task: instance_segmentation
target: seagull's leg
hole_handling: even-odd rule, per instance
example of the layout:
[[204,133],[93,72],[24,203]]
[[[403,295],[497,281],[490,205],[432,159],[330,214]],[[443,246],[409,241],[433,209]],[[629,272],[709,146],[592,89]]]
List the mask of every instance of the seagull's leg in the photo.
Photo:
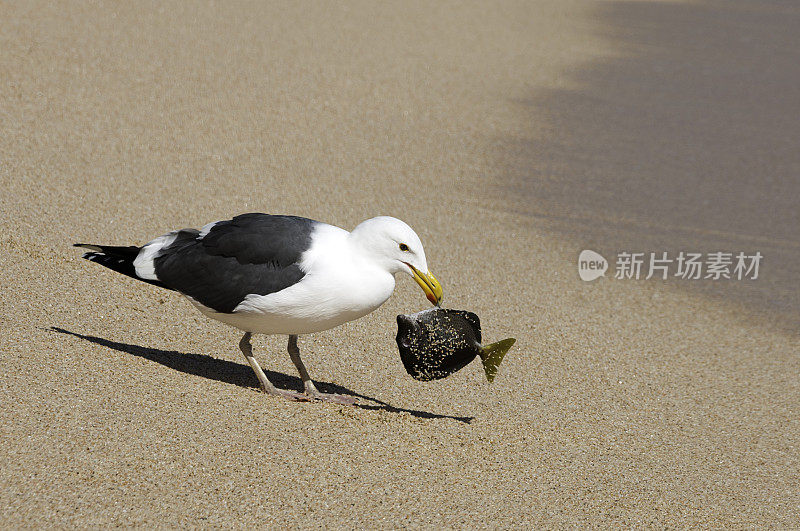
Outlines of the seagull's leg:
[[354,405],[356,401],[354,397],[336,394],[324,393],[317,390],[306,369],[300,357],[299,347],[297,343],[298,335],[289,335],[288,350],[292,361],[296,367],[300,375],[304,385],[306,395],[311,398],[319,400],[323,400],[345,405]]
[[282,396],[289,399],[296,400],[308,400],[308,397],[303,394],[291,391],[276,388],[267,378],[257,361],[252,354],[252,346],[250,340],[251,336],[251,332],[246,332],[238,345],[251,367],[254,371],[260,383],[263,392],[274,395]]

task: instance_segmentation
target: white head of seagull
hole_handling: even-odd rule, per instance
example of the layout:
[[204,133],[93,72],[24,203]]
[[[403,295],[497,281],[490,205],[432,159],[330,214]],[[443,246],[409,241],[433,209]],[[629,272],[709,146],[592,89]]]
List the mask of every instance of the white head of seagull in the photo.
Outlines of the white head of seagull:
[[387,216],[378,216],[364,221],[354,228],[350,235],[351,241],[360,248],[362,252],[374,262],[391,274],[404,273],[409,274],[422,288],[430,302],[438,306],[442,299],[442,288],[438,281],[429,271],[423,246],[419,237],[411,227],[401,220]]

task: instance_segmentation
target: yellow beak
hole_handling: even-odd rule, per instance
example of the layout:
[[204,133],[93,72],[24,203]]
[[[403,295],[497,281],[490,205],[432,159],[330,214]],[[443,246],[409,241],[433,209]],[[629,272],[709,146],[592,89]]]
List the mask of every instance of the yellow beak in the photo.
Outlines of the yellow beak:
[[422,289],[426,295],[427,299],[433,304],[439,307],[443,297],[443,290],[439,282],[430,272],[426,273],[422,273],[418,269],[407,263],[413,272],[413,278]]

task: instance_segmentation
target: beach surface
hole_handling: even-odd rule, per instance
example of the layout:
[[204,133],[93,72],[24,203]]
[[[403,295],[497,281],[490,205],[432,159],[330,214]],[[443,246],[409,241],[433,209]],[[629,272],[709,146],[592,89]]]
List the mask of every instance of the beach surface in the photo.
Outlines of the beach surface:
[[[800,527],[800,178],[800,9],[793,2],[602,2],[549,0],[499,3],[152,3],[0,2],[0,527],[271,527],[314,528],[479,527]],[[292,402],[259,393],[256,378],[238,349],[239,332],[204,317],[179,295],[127,278],[80,258],[74,242],[138,246],[168,231],[255,211],[301,215],[348,228],[376,214],[400,217],[418,231],[449,308],[468,309],[481,317],[485,342],[517,338],[491,386],[476,362],[441,382],[416,382],[404,372],[394,340],[397,316],[430,306],[411,278],[399,278],[394,296],[376,312],[337,329],[299,338],[302,356],[321,389],[359,396],[361,407]],[[614,279],[618,252],[762,253],[758,279]],[[277,386],[300,389],[283,337],[256,337],[255,354]],[[578,277],[577,257],[584,248],[597,251],[610,261],[605,277],[586,283]]]

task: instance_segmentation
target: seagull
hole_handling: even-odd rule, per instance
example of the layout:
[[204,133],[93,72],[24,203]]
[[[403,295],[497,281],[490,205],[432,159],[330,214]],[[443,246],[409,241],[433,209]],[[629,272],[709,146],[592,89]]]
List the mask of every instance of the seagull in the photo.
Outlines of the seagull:
[[[295,216],[246,213],[228,220],[209,223],[200,229],[180,229],[158,237],[143,246],[111,246],[77,243],[73,246],[89,249],[82,257],[133,278],[180,293],[203,314],[245,332],[238,345],[256,375],[263,392],[295,400],[318,400],[350,405],[355,403],[354,397],[319,392],[300,358],[297,336],[330,329],[369,314],[389,299],[395,287],[395,274],[406,273],[414,279],[432,304],[440,306],[443,293],[441,285],[429,270],[421,240],[411,227],[397,218],[381,216],[365,220],[350,231],[322,222]],[[288,353],[303,382],[304,394],[276,388],[267,378],[252,352],[251,338],[253,334],[288,335]]]

